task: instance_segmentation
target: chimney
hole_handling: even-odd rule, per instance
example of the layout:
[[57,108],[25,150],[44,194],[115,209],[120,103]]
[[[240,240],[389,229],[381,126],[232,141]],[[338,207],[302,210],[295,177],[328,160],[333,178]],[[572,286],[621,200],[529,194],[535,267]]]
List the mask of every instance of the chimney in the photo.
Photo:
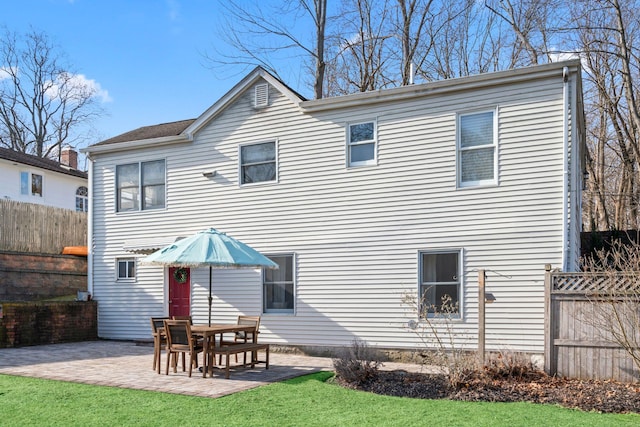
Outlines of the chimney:
[[62,150],[60,159],[60,163],[64,165],[68,166],[73,169],[77,169],[78,153],[74,150],[69,147],[67,147]]

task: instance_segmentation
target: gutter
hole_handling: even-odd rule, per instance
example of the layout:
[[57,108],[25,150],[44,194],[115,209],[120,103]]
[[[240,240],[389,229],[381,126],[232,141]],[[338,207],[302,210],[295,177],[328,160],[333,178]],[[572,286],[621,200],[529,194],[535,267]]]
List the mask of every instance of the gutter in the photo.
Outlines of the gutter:
[[567,253],[568,249],[568,207],[567,205],[569,196],[568,192],[569,184],[569,128],[569,70],[566,66],[562,68],[563,76],[563,162],[563,166],[562,211],[562,270],[566,272],[568,269],[567,261],[568,261]]
[[311,113],[341,108],[358,107],[397,100],[407,101],[407,99],[439,95],[520,82],[527,82],[533,79],[540,79],[557,76],[559,69],[576,68],[580,66],[580,59],[575,59],[556,63],[552,63],[508,70],[462,77],[404,86],[388,89],[380,89],[372,91],[335,97],[304,101],[299,104],[303,112]]
[[174,144],[191,142],[194,139],[189,135],[180,135],[176,136],[171,136],[154,138],[134,141],[128,141],[91,146],[80,150],[82,152],[86,154],[97,153],[101,153],[118,152],[148,147],[155,147]]

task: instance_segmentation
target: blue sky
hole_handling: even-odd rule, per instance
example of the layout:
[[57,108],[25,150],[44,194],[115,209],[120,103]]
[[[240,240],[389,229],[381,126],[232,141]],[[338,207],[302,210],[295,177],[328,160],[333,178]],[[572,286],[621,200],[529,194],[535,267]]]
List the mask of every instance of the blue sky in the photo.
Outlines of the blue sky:
[[[0,24],[13,31],[24,32],[31,28],[47,33],[65,54],[77,72],[100,86],[103,106],[108,114],[94,123],[97,133],[93,143],[139,127],[197,117],[244,76],[244,69],[212,70],[204,55],[213,51],[213,46],[222,46],[215,33],[221,12],[216,0],[0,0]],[[296,81],[286,81],[295,89],[301,89]]]

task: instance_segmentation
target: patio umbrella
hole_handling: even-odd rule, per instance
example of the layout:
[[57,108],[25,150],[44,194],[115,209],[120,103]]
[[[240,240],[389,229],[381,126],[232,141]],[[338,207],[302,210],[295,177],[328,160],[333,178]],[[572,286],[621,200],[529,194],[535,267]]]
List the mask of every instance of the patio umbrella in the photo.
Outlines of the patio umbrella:
[[268,268],[277,269],[278,265],[251,247],[213,228],[198,232],[192,236],[173,243],[147,256],[141,263],[152,264],[174,267],[209,267],[209,326],[211,323],[212,295],[212,268]]

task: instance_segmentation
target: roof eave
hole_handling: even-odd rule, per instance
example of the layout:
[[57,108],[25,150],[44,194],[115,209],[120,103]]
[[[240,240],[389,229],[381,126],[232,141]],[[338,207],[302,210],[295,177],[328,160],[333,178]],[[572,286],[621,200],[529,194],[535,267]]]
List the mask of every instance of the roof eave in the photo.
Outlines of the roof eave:
[[81,152],[89,155],[93,154],[97,154],[123,151],[149,147],[155,147],[167,145],[191,142],[192,138],[183,132],[182,134],[162,137],[152,138],[140,140],[126,141],[102,145],[96,145],[80,149]]
[[409,98],[430,96],[459,91],[470,90],[497,84],[510,84],[520,81],[530,80],[534,76],[540,78],[557,75],[561,77],[563,67],[580,67],[580,60],[571,60],[509,70],[437,81],[388,89],[383,89],[331,98],[325,98],[300,102],[300,107],[304,112],[309,113],[342,108],[360,106],[364,103],[369,104],[387,102],[395,100],[405,100]]

